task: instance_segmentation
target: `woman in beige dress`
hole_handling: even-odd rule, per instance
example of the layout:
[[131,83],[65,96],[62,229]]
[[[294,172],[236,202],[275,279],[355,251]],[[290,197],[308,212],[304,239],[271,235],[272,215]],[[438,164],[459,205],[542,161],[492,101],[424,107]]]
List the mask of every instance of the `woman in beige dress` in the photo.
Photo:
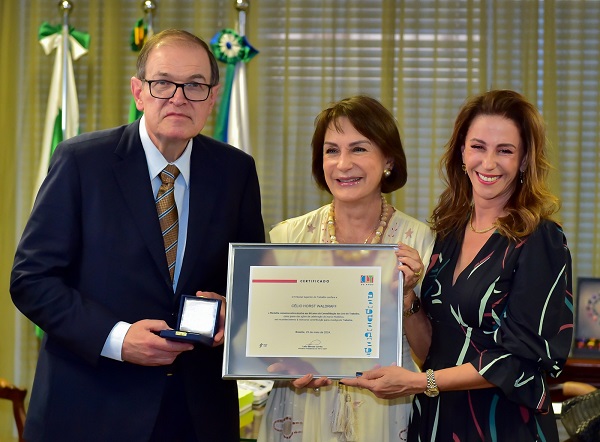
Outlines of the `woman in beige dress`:
[[[420,279],[430,255],[434,238],[428,226],[396,209],[388,203],[383,194],[392,192],[402,187],[407,181],[406,160],[395,119],[391,113],[375,99],[364,96],[357,96],[339,101],[320,113],[316,119],[312,145],[313,156],[312,173],[319,187],[332,194],[333,202],[302,216],[281,222],[270,231],[270,238],[272,243],[397,244],[397,267],[404,275],[404,324],[402,365],[412,370],[419,370],[411,356],[409,344],[429,336],[430,328],[427,318],[419,308]],[[336,441],[380,442],[405,440],[411,403],[409,398],[389,400],[376,398],[370,391],[344,386],[325,377],[317,378],[310,373],[292,382],[278,380],[270,395],[261,424],[258,440],[262,442],[288,441],[321,442]],[[415,354],[417,359],[426,355]]]

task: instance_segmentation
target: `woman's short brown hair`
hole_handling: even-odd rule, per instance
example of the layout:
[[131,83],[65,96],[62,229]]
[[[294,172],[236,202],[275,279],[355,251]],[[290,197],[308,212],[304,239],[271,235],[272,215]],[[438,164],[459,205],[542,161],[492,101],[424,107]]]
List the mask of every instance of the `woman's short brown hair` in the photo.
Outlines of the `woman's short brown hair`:
[[406,159],[395,117],[380,102],[373,98],[363,95],[346,98],[333,104],[321,112],[315,119],[315,129],[312,139],[312,173],[318,187],[331,193],[326,182],[323,169],[323,146],[327,130],[333,126],[337,131],[341,131],[338,120],[345,116],[356,130],[380,148],[384,157],[391,159],[392,163],[391,173],[389,177],[382,177],[381,188],[382,193],[390,193],[404,186],[407,180],[407,172]]

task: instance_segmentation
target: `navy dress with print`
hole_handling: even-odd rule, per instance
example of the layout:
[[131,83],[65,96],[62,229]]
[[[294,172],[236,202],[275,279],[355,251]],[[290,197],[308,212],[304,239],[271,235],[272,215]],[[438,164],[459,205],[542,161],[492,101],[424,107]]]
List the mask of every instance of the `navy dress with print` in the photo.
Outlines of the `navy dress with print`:
[[435,370],[470,363],[482,376],[497,387],[482,389],[442,392],[434,399],[422,394],[415,395],[409,431],[409,441],[559,441],[545,375],[558,376],[570,350],[573,327],[573,302],[571,286],[571,257],[561,227],[550,221],[543,221],[534,233],[516,243],[495,232],[453,283],[453,275],[461,249],[462,238],[448,237],[441,241],[436,241],[427,273],[422,285],[423,305],[432,321],[433,331],[432,344],[423,368]]

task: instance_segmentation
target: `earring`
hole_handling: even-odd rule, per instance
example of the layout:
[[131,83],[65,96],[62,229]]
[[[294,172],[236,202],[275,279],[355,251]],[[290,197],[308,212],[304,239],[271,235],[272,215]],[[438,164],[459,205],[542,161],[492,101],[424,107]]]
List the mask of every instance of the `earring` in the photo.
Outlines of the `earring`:
[[465,164],[463,162],[462,166],[462,170],[463,170],[466,175],[467,173],[467,169]]
[[386,179],[387,178],[391,175],[391,170],[387,168],[385,170],[384,168],[383,175]]
[[520,182],[522,185],[524,176],[524,172],[522,169],[520,172]]

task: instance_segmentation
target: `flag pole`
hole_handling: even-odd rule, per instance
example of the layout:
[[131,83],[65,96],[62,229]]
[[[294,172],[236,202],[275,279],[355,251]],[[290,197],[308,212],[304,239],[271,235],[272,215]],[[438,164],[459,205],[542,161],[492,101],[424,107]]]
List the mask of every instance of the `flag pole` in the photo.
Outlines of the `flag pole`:
[[238,12],[238,34],[241,36],[245,36],[246,13],[249,8],[249,0],[235,0],[235,6]]
[[156,2],[149,0],[144,0],[142,3],[142,8],[144,12],[147,19],[147,23],[148,33],[149,36],[153,35],[154,31],[153,30],[153,15],[156,8]]
[[70,57],[69,46],[69,15],[73,8],[72,2],[65,0],[61,0],[58,4],[59,10],[62,14],[63,19],[62,32],[62,43],[63,49],[62,53],[63,57],[62,64],[63,64],[62,71],[62,116],[61,120],[62,138],[67,140],[67,132],[68,100],[68,58]]
[[[233,143],[239,148],[250,154],[251,148],[249,128],[248,113],[246,70],[245,61],[236,63],[235,74],[236,80],[234,84],[232,92],[230,112],[233,110],[238,115],[231,120],[232,126],[228,127],[228,142]],[[250,0],[235,0],[235,7],[238,12],[238,22],[237,30],[239,35],[243,38],[245,38],[246,19]]]
[[[140,5],[144,15],[141,19],[137,20],[136,24],[132,30],[131,39],[131,49],[135,52],[139,52],[148,38],[154,35],[154,27],[153,22],[157,7],[156,1],[147,0],[143,0]],[[138,110],[134,97],[132,96],[130,100],[128,122],[131,123],[139,119],[143,115],[143,111]]]

